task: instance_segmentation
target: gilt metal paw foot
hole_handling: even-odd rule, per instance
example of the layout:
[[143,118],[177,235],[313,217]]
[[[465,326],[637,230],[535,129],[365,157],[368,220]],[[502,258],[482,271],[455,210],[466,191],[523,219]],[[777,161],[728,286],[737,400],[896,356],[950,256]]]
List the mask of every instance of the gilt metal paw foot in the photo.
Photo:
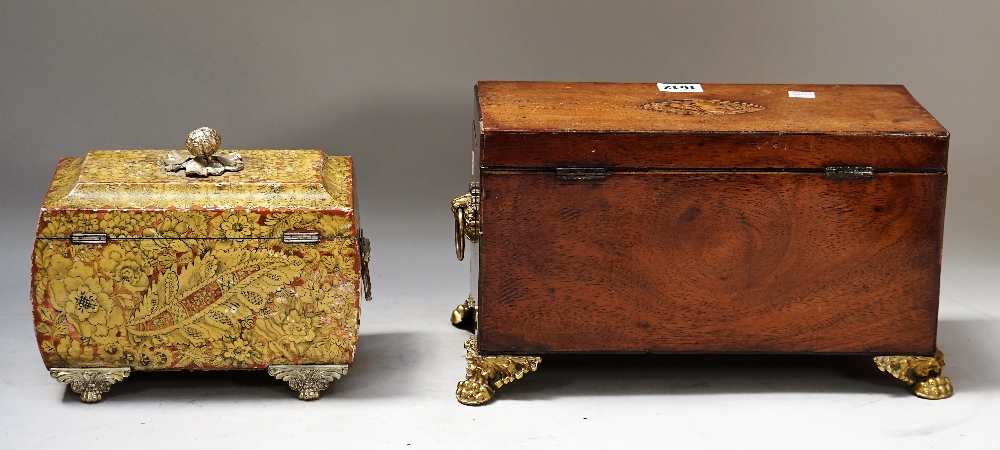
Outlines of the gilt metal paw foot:
[[879,369],[908,384],[917,397],[928,399],[944,399],[953,396],[953,389],[949,378],[941,376],[945,361],[943,353],[937,348],[933,357],[915,356],[883,356],[875,357],[874,360]]
[[457,306],[452,313],[450,319],[452,324],[457,328],[471,332],[475,331],[477,316],[476,299],[470,294],[464,303]]
[[527,356],[508,356],[504,355],[490,356],[483,356],[479,354],[476,338],[472,336],[465,342],[467,367],[465,380],[458,383],[456,395],[459,402],[466,405],[480,405],[490,400],[495,394],[495,390],[520,378],[525,374],[536,370],[541,361],[541,357]]

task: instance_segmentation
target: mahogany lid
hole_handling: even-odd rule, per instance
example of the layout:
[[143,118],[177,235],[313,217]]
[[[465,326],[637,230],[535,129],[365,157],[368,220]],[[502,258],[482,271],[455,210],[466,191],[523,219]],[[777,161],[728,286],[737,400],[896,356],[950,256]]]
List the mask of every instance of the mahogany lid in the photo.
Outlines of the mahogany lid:
[[880,171],[942,171],[946,169],[948,133],[901,85],[748,85],[701,84],[702,92],[662,92],[655,83],[505,82],[481,80],[477,87],[483,144],[481,159],[482,167],[525,167],[596,166],[612,168],[725,169],[816,169],[844,165],[871,166]]

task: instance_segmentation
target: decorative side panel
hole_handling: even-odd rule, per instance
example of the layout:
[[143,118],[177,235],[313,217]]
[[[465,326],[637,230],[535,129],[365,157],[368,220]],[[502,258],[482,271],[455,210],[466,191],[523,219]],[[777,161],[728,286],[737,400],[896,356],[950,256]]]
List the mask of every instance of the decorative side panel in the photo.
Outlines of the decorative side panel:
[[[359,260],[354,239],[329,239],[316,244],[284,244],[279,240],[243,239],[243,226],[262,226],[275,218],[221,213],[214,222],[185,221],[181,214],[148,221],[144,215],[110,212],[102,214],[80,213],[73,217],[75,223],[113,222],[129,233],[139,230],[153,234],[147,239],[117,240],[103,246],[70,244],[67,240],[40,239],[35,242],[32,276],[32,295],[39,348],[47,367],[131,367],[137,369],[240,369],[263,368],[271,364],[350,364],[354,358],[359,314]],[[177,239],[193,227],[216,227],[230,239]],[[57,228],[66,224],[55,221],[49,225]]]

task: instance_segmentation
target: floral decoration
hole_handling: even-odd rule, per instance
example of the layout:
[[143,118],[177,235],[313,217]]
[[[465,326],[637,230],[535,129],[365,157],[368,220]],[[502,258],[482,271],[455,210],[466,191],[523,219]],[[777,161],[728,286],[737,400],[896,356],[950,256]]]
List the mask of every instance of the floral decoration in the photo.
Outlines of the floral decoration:
[[[260,214],[243,211],[189,211],[146,213],[119,211],[93,212],[67,212],[50,216],[56,218],[39,229],[77,228],[77,221],[138,238],[113,239],[106,245],[71,244],[67,239],[47,239],[40,235],[34,249],[33,290],[37,339],[48,367],[131,367],[135,369],[209,369],[262,368],[272,364],[343,364],[352,362],[357,335],[359,295],[357,242],[349,238],[324,239],[319,244],[285,244],[280,240],[281,230],[324,227],[341,235],[350,235],[351,219],[310,212],[278,212]],[[215,233],[220,239],[195,239],[191,237]]]

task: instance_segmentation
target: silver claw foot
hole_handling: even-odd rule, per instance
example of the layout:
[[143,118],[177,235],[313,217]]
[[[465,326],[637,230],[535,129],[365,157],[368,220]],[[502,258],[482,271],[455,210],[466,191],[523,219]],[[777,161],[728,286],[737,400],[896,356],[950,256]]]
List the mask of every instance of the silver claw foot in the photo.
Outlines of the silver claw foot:
[[81,401],[88,403],[94,403],[100,401],[103,393],[107,393],[112,385],[123,380],[130,375],[131,369],[126,367],[123,368],[50,368],[50,375],[61,383],[68,384],[74,392],[80,394]]
[[270,365],[268,369],[268,374],[280,380],[287,381],[291,389],[299,392],[299,400],[315,400],[320,396],[320,392],[328,388],[329,383],[347,373],[349,366],[345,365]]

